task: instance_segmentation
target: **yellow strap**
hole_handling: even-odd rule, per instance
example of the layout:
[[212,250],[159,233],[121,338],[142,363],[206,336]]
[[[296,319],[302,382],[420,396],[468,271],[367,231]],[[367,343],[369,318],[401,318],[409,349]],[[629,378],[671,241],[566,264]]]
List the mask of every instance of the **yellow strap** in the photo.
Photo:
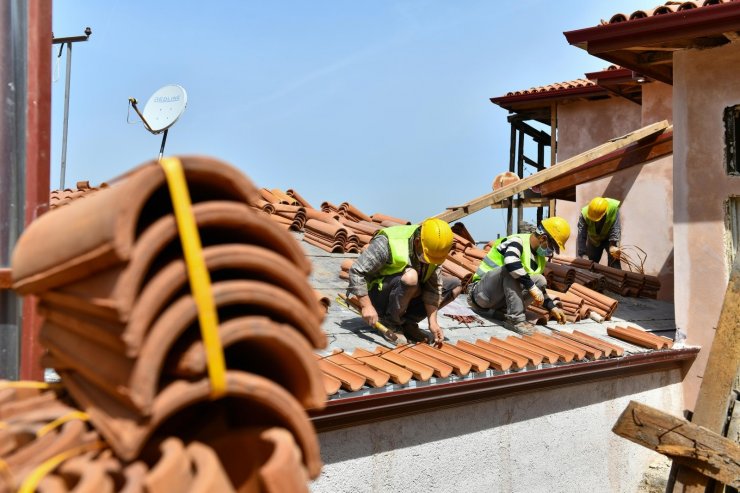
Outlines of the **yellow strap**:
[[89,415],[82,411],[74,410],[70,412],[45,425],[37,430],[36,435],[39,438],[63,424],[69,421],[76,419],[87,421],[89,420]]
[[37,381],[0,381],[0,389],[10,388],[33,389],[52,389],[60,387],[61,384],[57,383],[53,383]]
[[226,394],[226,376],[224,356],[218,332],[218,318],[211,290],[211,282],[202,253],[202,248],[195,220],[192,211],[191,202],[184,174],[180,160],[174,156],[161,159],[160,163],[165,173],[172,201],[188,272],[191,289],[197,307],[202,339],[205,347],[211,388],[211,398],[216,399]]
[[44,477],[50,473],[59,465],[63,462],[72,457],[87,452],[100,449],[104,447],[105,443],[101,441],[96,441],[70,449],[52,457],[38,466],[26,477],[18,490],[18,493],[34,493],[38,485]]

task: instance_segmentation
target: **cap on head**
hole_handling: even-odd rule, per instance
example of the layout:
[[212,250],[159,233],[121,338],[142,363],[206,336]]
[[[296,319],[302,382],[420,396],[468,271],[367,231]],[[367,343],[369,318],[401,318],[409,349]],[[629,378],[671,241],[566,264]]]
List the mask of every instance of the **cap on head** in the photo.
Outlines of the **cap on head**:
[[602,219],[606,213],[608,207],[608,203],[606,199],[602,197],[594,197],[590,202],[588,206],[587,213],[587,217],[592,221],[596,222]]
[[541,220],[541,226],[556,243],[558,248],[557,253],[565,249],[565,244],[570,236],[570,227],[565,219],[556,216]]
[[425,262],[438,265],[444,262],[451,249],[453,242],[453,233],[448,223],[438,218],[428,218],[421,223],[420,230],[420,237],[424,260]]

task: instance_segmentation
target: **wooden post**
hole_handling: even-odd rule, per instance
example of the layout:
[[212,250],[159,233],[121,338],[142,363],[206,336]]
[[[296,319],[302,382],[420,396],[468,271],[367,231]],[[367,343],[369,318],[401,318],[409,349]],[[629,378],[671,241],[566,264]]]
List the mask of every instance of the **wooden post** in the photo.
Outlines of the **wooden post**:
[[[519,129],[519,134],[517,164],[517,173],[520,179],[524,179],[524,139],[525,135],[523,131]],[[520,192],[518,195],[519,202],[517,208],[517,217],[516,232],[521,233],[520,226],[523,220],[523,208],[521,202],[523,196]]]
[[618,419],[612,431],[621,436],[669,457],[675,462],[689,468],[705,478],[709,477],[735,488],[740,487],[740,445],[720,435],[681,418],[676,417],[632,400]]
[[[550,124],[551,128],[550,159],[550,167],[554,166],[557,162],[556,160],[557,152],[557,103],[551,103],[551,119]],[[556,207],[557,201],[554,199],[550,201],[548,213],[548,217],[556,216]]]
[[[740,249],[737,250],[718,323],[707,362],[692,418],[692,423],[718,433],[722,433],[726,421],[729,401],[734,381],[740,367],[740,305]],[[692,470],[683,467],[678,470],[675,491],[696,493],[704,492],[708,480]]]
[[[510,156],[509,165],[509,172],[515,172],[515,160],[516,140],[517,134],[514,122],[511,122]],[[511,235],[513,232],[512,224],[513,210],[513,201],[509,201],[509,205],[507,207],[507,211],[506,236]]]

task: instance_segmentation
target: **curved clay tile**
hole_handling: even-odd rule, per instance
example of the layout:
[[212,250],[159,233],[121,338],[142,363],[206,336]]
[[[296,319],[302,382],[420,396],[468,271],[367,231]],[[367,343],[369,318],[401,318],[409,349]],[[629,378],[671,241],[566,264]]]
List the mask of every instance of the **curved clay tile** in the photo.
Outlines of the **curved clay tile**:
[[678,7],[676,11],[681,11],[694,9],[700,7],[699,2],[689,1],[681,3]]
[[[128,259],[140,232],[158,219],[172,213],[164,172],[156,161],[152,161],[129,172],[110,187],[91,195],[88,199],[77,201],[39,217],[27,228],[19,239],[13,253],[12,261],[15,289],[24,294],[46,290],[79,279]],[[212,200],[220,200],[240,202],[252,214],[247,205],[258,199],[256,189],[248,178],[235,168],[218,160],[202,157],[182,157],[181,161],[194,203]]]
[[459,376],[464,376],[471,372],[472,364],[467,361],[440,350],[424,344],[416,344],[413,349],[421,352],[426,355],[441,361],[453,367],[453,371]]
[[323,372],[321,372],[324,387],[326,395],[329,396],[336,394],[340,389],[342,384],[340,380]]
[[[503,358],[505,363],[511,360],[512,364],[511,366],[516,369],[524,369],[529,364],[533,364],[527,356],[516,352],[510,348],[505,348],[503,344],[495,344],[491,342],[484,341],[479,339],[475,341],[474,346],[482,349],[495,355],[499,358]],[[502,342],[499,340],[491,337],[491,341]]]
[[165,439],[159,448],[161,455],[158,461],[149,471],[145,479],[145,485],[148,491],[168,491],[171,487],[173,491],[189,491],[189,486],[193,479],[190,461],[186,453],[182,442],[179,438],[173,437]]
[[460,349],[486,361],[494,368],[501,371],[505,371],[511,368],[513,361],[489,350],[483,348],[464,340],[459,340],[456,346]]
[[[275,323],[266,317],[240,317],[223,322],[219,327],[219,333],[228,368],[262,376],[279,384],[287,390],[307,409],[319,409],[324,407],[325,401],[324,387],[320,370],[311,357],[312,348],[303,337],[296,337],[295,331],[289,326]],[[181,339],[177,345],[183,349],[178,353],[168,357],[169,366],[165,368],[165,373],[171,377],[190,379],[204,377],[207,373],[207,360],[204,344],[199,333],[190,333],[196,336],[188,346]]]
[[677,8],[675,5],[665,5],[657,7],[653,10],[652,15],[654,16],[667,14],[675,12]]
[[340,380],[342,387],[351,392],[361,389],[366,384],[366,377],[360,374],[343,366],[338,365],[317,354],[313,354],[321,371],[330,375],[331,376]]
[[553,331],[551,335],[555,338],[564,342],[576,348],[584,351],[587,358],[592,359],[601,359],[604,355],[603,351],[596,348],[566,337],[559,332]]
[[434,370],[434,376],[438,378],[447,378],[453,371],[453,367],[450,365],[436,358],[430,356],[420,351],[414,346],[407,346],[401,354],[406,357],[420,363],[428,366]]
[[[60,491],[73,491],[81,493],[114,493],[115,490],[113,480],[107,473],[108,465],[105,461],[99,458],[92,460],[92,456],[76,456],[69,459],[62,463],[58,468],[58,474],[66,478],[73,487],[68,489],[66,488]],[[43,489],[39,487],[40,493],[44,493]]]
[[[536,367],[542,363],[544,356],[541,354],[533,352],[521,347],[514,345],[502,340],[491,337],[489,341],[477,340],[475,344],[489,350],[498,349],[505,350],[522,357],[526,358],[529,364]],[[519,366],[522,368],[525,366]]]
[[557,360],[568,363],[572,362],[576,355],[574,352],[565,349],[558,345],[552,344],[549,340],[545,340],[527,335],[522,335],[522,340],[532,345],[555,354],[557,356]]
[[[187,493],[212,493],[210,492],[237,493],[230,480],[215,451],[210,447],[198,442],[193,442],[188,445],[185,451],[190,461],[193,472],[193,480],[188,486]],[[293,450],[290,451],[295,455],[300,453],[293,442]],[[292,466],[300,468],[300,458]],[[291,470],[285,469],[286,472]],[[286,434],[290,435],[286,430]]]
[[[116,320],[126,321],[146,279],[153,277],[152,267],[159,268],[166,264],[166,258],[161,258],[161,253],[173,248],[177,253],[179,240],[174,216],[170,215],[161,219],[142,234],[135,246],[129,263],[77,282],[41,294],[42,299],[57,305],[82,309],[94,315]],[[311,269],[311,265],[297,241],[290,235],[268,220],[252,213],[249,208],[241,204],[220,201],[197,204],[193,207],[196,223],[201,232],[201,243],[206,247],[215,243],[251,244],[271,250],[286,258],[307,276]]]
[[602,350],[605,354],[609,353],[609,355],[618,356],[623,356],[624,352],[624,348],[615,344],[613,344],[600,338],[592,336],[577,330],[575,330],[570,334],[561,331],[561,334],[566,335],[575,336],[584,341],[584,343],[592,345]]
[[[234,433],[223,434],[209,444],[218,455],[234,487],[240,492],[252,492],[256,487],[259,491],[270,492],[293,492],[297,493],[308,492],[307,486],[308,476],[301,462],[301,453],[290,432],[281,428],[276,427],[267,429],[257,428],[244,429]],[[248,450],[248,454],[243,453]]]
[[388,374],[393,383],[404,385],[410,381],[413,376],[411,372],[405,368],[390,362],[375,354],[357,347],[351,355],[354,358],[363,362],[369,366],[381,372]]
[[611,24],[627,21],[627,17],[625,14],[619,13],[614,15],[609,19],[608,23]]
[[379,347],[375,347],[375,353],[379,354],[382,358],[405,368],[410,371],[415,379],[425,382],[431,378],[434,372],[433,368],[410,358],[404,355],[406,346],[394,348],[393,350]]
[[[123,353],[96,344],[87,337],[72,330],[60,330],[46,322],[42,328],[41,337],[43,343],[65,366],[83,374],[90,380],[122,401],[146,413],[157,391],[161,369],[176,340],[189,328],[197,332],[197,307],[189,293],[171,305],[156,321],[148,333],[138,358],[134,360],[126,357]],[[305,307],[294,297],[287,292],[275,286],[255,281],[227,281],[211,285],[215,305],[221,310],[226,309],[257,315],[267,315],[274,320],[289,324],[315,345],[325,337],[319,326],[313,322]],[[86,353],[84,358],[74,356]]]
[[326,356],[326,359],[342,367],[357,373],[366,378],[367,382],[374,387],[384,387],[388,382],[390,378],[389,374],[375,369],[366,364],[361,360],[356,359],[343,352],[334,352],[333,354]]
[[190,382],[181,380],[171,383],[158,394],[155,400],[150,418],[145,420],[93,388],[72,372],[62,372],[66,387],[83,397],[77,401],[90,416],[91,422],[121,459],[127,461],[135,459],[153,434],[169,434],[167,426],[174,426],[182,440],[188,441],[195,437],[208,445],[210,439],[219,438],[213,431],[205,434],[201,433],[211,422],[220,420],[224,412],[233,418],[228,422],[230,434],[247,427],[276,426],[286,428],[291,432],[302,452],[302,460],[311,477],[317,477],[322,465],[315,431],[306,413],[296,400],[280,386],[271,381],[258,376],[236,371],[226,371],[227,395],[216,401],[211,400],[210,383],[208,378]]
[[560,350],[567,351],[574,354],[574,359],[583,360],[586,358],[586,350],[564,341],[555,337],[539,333],[534,333],[532,337],[537,340],[541,341],[551,347],[559,348]]
[[373,221],[378,223],[389,222],[393,223],[397,225],[411,225],[411,221],[395,217],[380,213],[374,213],[371,217]]
[[444,342],[438,349],[443,352],[451,356],[458,358],[471,364],[471,371],[478,373],[486,371],[490,367],[490,363],[488,360],[480,358],[468,352],[464,351],[453,345]]
[[512,345],[540,355],[543,357],[543,361],[554,365],[559,359],[559,355],[553,352],[531,344],[516,336],[507,336],[506,342]]
[[293,189],[287,189],[286,194],[291,197],[298,201],[301,205],[307,208],[313,209],[313,208],[308,201],[301,196],[298,192]]

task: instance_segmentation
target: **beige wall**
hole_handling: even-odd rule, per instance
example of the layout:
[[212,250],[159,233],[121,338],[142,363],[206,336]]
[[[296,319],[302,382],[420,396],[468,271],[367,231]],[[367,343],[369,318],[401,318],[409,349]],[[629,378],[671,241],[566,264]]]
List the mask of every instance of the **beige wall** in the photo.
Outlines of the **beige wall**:
[[[566,248],[566,254],[574,256],[576,252],[576,228],[581,208],[596,196],[606,196],[622,201],[620,216],[623,234],[622,245],[636,245],[646,252],[645,273],[659,276],[661,283],[660,299],[671,300],[673,295],[673,259],[672,158],[667,156],[642,165],[633,167],[576,187],[576,202],[558,201],[556,209],[558,214],[566,219],[571,226],[573,235]],[[654,122],[671,118],[671,86],[656,82],[643,85],[643,106],[638,105],[625,99],[615,99],[593,102],[580,102],[562,105],[558,109],[558,160],[561,161],[604,143],[612,138],[620,136]],[[635,256],[637,251],[632,249],[628,251]],[[602,263],[608,262],[604,254]]]
[[685,380],[686,408],[693,408],[720,311],[729,276],[729,268],[725,252],[725,219],[724,202],[731,196],[740,196],[740,177],[730,177],[725,173],[723,108],[740,103],[740,80],[737,76],[737,68],[740,64],[740,43],[733,43],[719,48],[677,52],[674,56],[674,93],[673,97],[674,131],[674,212],[675,276],[676,280],[675,297],[676,323],[678,328],[686,333],[688,343],[701,345],[702,349]]

